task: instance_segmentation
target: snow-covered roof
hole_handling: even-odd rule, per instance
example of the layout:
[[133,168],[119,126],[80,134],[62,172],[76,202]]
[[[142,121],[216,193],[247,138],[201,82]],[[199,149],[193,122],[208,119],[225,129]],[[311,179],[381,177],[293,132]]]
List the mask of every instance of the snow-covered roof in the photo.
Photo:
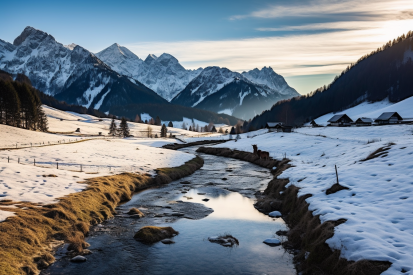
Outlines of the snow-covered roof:
[[267,127],[272,128],[273,128],[279,125],[281,126],[283,123],[281,122],[267,122]]
[[350,119],[346,114],[337,114],[339,115],[335,115],[329,120],[327,121],[330,122],[338,122],[341,118],[345,117],[349,119],[352,123],[351,117]]
[[373,121],[373,119],[364,117],[360,117],[362,118],[359,118],[355,121],[357,122],[372,123]]
[[385,112],[381,114],[375,121],[384,120],[388,120],[395,115],[399,120],[402,120],[402,117],[396,112]]

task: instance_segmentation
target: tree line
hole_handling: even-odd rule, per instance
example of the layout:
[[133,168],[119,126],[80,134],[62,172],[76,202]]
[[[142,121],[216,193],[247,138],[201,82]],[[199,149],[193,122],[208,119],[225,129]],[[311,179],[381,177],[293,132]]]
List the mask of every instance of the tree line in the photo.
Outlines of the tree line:
[[39,96],[39,92],[28,83],[27,83],[22,75],[17,76],[16,80],[12,79],[11,75],[1,70],[2,77],[0,79],[0,124],[5,124],[10,126],[22,128],[30,130],[37,130],[47,132],[48,130],[48,123],[47,118],[42,108],[42,103]]

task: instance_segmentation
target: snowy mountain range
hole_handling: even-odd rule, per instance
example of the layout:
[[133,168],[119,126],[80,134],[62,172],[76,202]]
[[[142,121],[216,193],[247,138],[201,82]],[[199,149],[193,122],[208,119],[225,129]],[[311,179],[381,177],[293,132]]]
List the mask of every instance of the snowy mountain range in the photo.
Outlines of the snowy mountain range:
[[169,101],[185,88],[187,84],[201,72],[202,68],[195,70],[186,70],[179,62],[176,58],[169,54],[165,53],[158,57],[152,54],[149,55],[144,61],[126,48],[116,43],[96,54],[96,56],[111,67],[115,71],[121,74],[137,80],[145,85],[154,91],[159,95]]
[[136,81],[131,82],[128,78],[117,73],[93,54],[80,46],[73,44],[65,46],[58,42],[49,34],[31,27],[26,27],[22,33],[14,40],[13,44],[0,40],[0,68],[12,74],[24,74],[29,77],[34,87],[44,92],[70,104],[76,104],[97,109],[107,113],[113,105],[118,105],[134,103],[165,103],[166,101],[144,85]]
[[185,89],[174,98],[171,102],[176,104],[204,109],[220,113],[224,113],[244,119],[248,119],[256,115],[269,108],[279,100],[286,99],[299,95],[296,91],[287,84],[283,77],[275,73],[271,67],[267,68],[265,66],[262,70],[256,69],[242,74],[233,72],[226,68],[214,67],[207,67],[195,78],[189,83]]
[[[194,107],[230,115],[236,114],[241,118],[247,119],[270,107],[279,100],[293,97],[299,94],[287,84],[283,77],[275,73],[271,67],[240,73],[231,71],[226,68],[214,67],[200,68],[196,70],[188,70],[183,67],[176,58],[169,54],[164,53],[158,57],[152,54],[148,55],[144,61],[128,49],[116,43],[96,54],[92,53],[76,44],[64,45],[56,41],[54,37],[40,30],[27,26],[22,33],[14,40],[13,44],[0,40],[0,68],[13,75],[24,74],[29,77],[34,87],[60,100],[90,108],[98,109],[103,112],[109,112],[113,106],[124,106],[132,104],[165,104],[169,102],[188,107]],[[231,88],[225,88],[229,83]],[[217,93],[219,97],[211,96]],[[248,96],[246,90],[248,85]]]

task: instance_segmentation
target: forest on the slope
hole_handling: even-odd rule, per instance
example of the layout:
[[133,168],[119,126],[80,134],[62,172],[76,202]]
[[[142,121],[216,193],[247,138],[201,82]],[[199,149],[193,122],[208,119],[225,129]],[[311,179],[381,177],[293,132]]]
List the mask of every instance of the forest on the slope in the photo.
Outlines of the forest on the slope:
[[283,122],[289,125],[299,126],[327,113],[341,111],[365,101],[374,102],[383,100],[387,97],[390,102],[397,102],[413,95],[413,32],[409,31],[407,35],[403,35],[391,41],[371,53],[360,58],[356,63],[349,66],[327,86],[322,87],[309,94],[278,102],[269,110],[253,118],[249,125],[249,130],[263,128],[268,121]]

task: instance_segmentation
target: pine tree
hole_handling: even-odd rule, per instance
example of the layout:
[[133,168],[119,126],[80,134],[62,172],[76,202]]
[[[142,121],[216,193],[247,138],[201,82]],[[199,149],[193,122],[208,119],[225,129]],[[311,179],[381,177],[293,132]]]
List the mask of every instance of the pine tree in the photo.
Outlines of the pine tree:
[[161,126],[161,120],[158,115],[155,119],[155,125]]
[[47,117],[45,113],[42,108],[39,108],[38,112],[37,129],[43,132],[48,132],[48,122]]
[[168,127],[173,127],[173,124],[171,120],[168,124]]
[[142,122],[139,114],[137,114],[135,118],[135,122],[140,123]]
[[114,118],[113,117],[109,128],[109,135],[114,136],[118,135],[117,134],[117,126]]
[[130,131],[126,120],[123,116],[119,127],[119,135],[122,137],[128,137],[130,135]]
[[216,133],[217,131],[215,127],[216,126],[212,126],[211,132]]
[[167,128],[164,123],[161,128],[161,132],[160,136],[163,137],[167,137]]
[[20,127],[20,111],[21,105],[20,100],[16,91],[14,87],[11,83],[0,80],[0,123],[4,123],[11,126]]
[[189,129],[189,131],[192,131],[192,126],[190,126]]
[[233,127],[232,126],[230,133],[232,135],[236,134],[235,128]]

